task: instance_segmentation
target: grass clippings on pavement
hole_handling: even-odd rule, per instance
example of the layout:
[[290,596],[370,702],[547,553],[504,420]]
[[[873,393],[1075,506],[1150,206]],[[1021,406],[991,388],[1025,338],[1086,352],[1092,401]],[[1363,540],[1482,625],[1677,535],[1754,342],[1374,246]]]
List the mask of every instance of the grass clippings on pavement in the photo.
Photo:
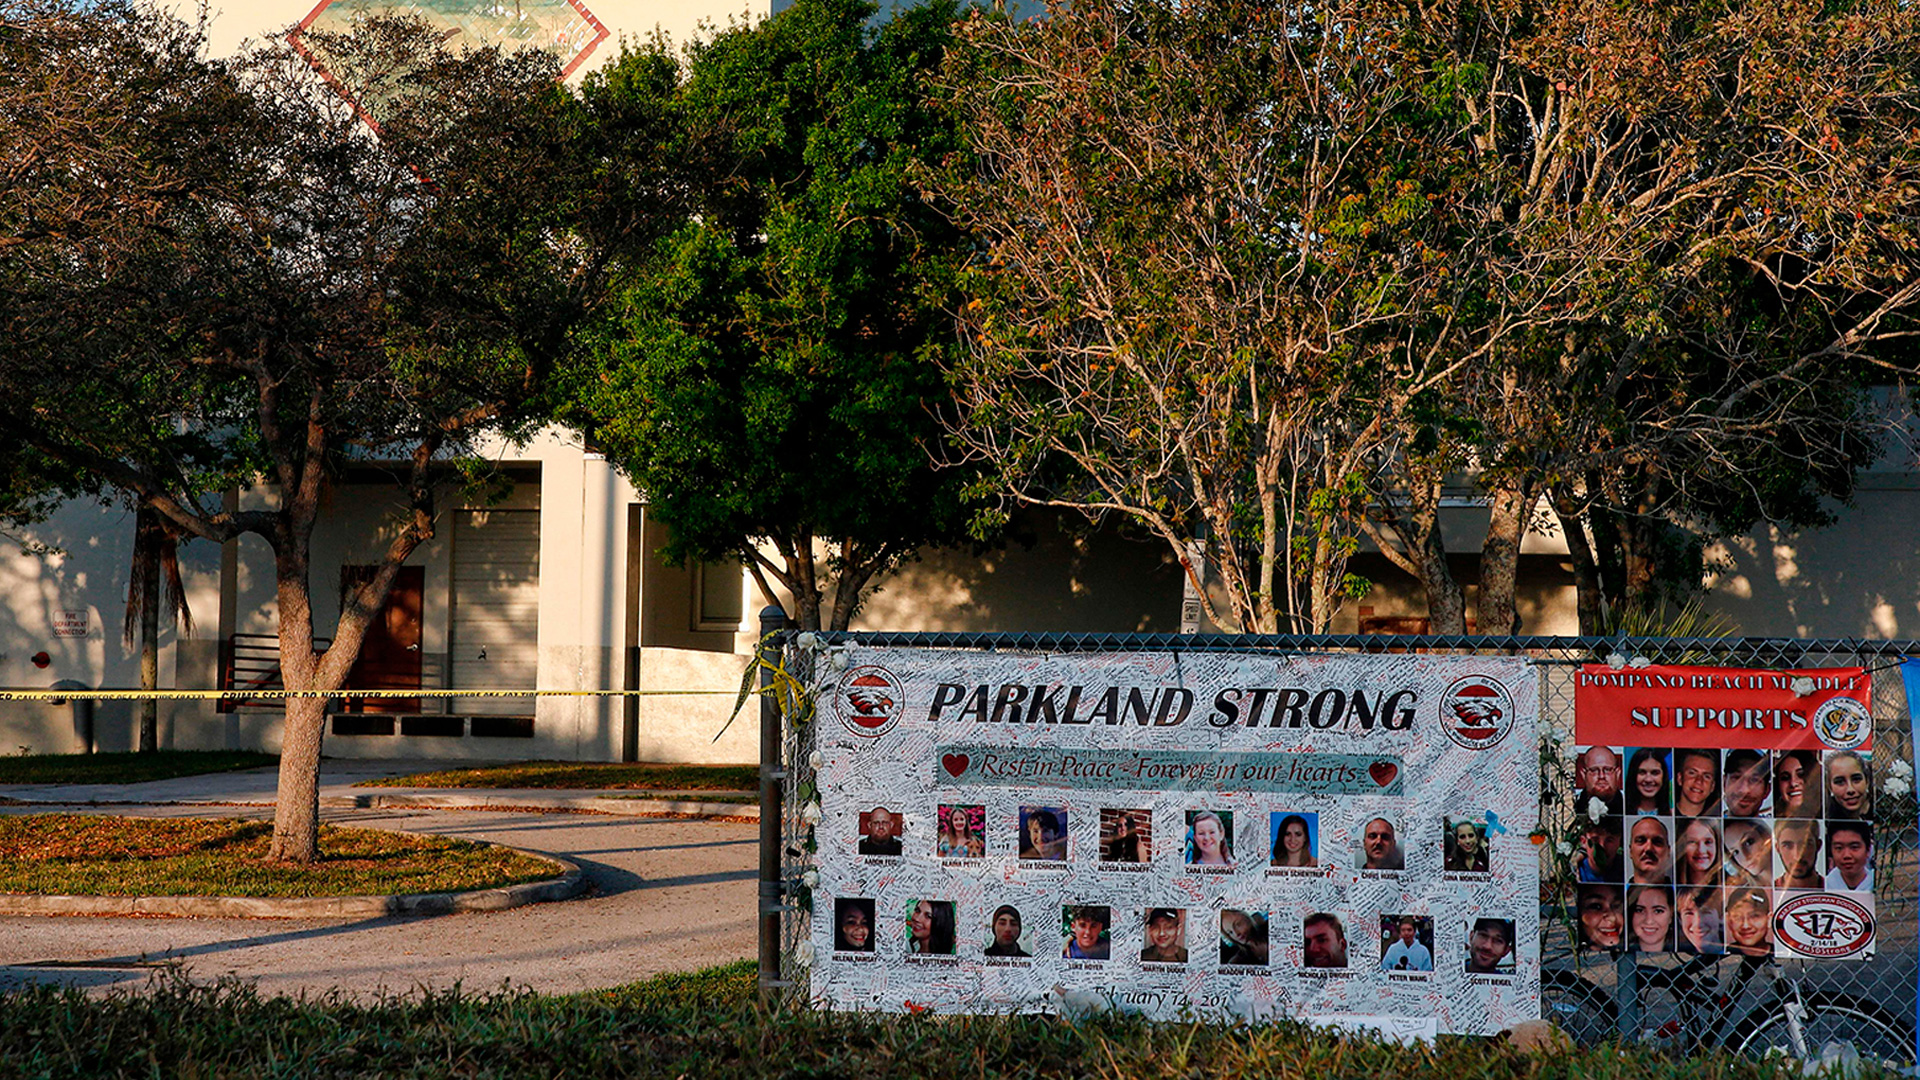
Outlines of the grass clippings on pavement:
[[536,761],[508,765],[432,771],[364,781],[355,786],[450,788],[620,789],[668,791],[741,791],[757,789],[759,782],[757,765],[708,765],[556,762]]
[[192,896],[315,897],[423,893],[492,888],[555,877],[558,872],[551,863],[495,846],[434,836],[322,825],[319,862],[308,868],[268,862],[270,823],[238,820],[148,819],[86,815],[43,814],[0,818],[0,893],[88,896]]
[[120,753],[0,756],[0,784],[123,784],[266,767],[278,764],[278,756],[248,751],[184,751],[164,750],[141,753]]
[[627,1077],[712,1080],[911,1077],[915,1080],[1013,1080],[1017,1078],[1217,1080],[1591,1080],[1796,1080],[1801,1070],[1785,1060],[1752,1061],[1711,1054],[1679,1059],[1650,1049],[1618,1048],[1531,1054],[1490,1040],[1444,1036],[1437,1045],[1402,1047],[1280,1023],[1248,1027],[1215,1022],[1154,1023],[1115,1014],[1069,1021],[1044,1016],[974,1017],[833,1014],[790,1007],[765,1008],[740,992],[740,964],[714,971],[647,981],[611,1003],[604,995],[463,994],[457,991],[357,1005],[340,999],[267,999],[242,984],[192,985],[176,973],[141,991],[88,992],[39,986],[0,996],[0,1076],[71,1077]]

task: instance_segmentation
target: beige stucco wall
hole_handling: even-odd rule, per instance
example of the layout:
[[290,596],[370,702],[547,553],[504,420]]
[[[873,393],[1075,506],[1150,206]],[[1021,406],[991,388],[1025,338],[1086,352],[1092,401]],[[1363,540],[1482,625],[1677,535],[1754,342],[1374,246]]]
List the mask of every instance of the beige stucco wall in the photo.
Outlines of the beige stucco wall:
[[1742,635],[1800,637],[1920,638],[1920,474],[1878,471],[1863,477],[1852,506],[1833,506],[1838,520],[1827,528],[1789,531],[1764,524],[1743,538],[1713,546],[1707,554],[1720,565],[1709,575],[1708,607],[1733,619]]
[[923,631],[1177,632],[1183,580],[1164,543],[1110,528],[1087,534],[1070,519],[1051,513],[1030,513],[1016,518],[1009,542],[984,552],[962,549],[927,551],[883,579],[853,623],[853,628]]

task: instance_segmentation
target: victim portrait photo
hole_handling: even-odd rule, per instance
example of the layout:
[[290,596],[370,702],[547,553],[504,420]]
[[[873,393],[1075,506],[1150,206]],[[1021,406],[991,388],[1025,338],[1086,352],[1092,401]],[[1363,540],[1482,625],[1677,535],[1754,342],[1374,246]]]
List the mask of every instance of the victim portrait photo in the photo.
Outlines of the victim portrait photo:
[[1195,810],[1187,812],[1186,864],[1194,866],[1234,866],[1233,841],[1233,811]]
[[875,943],[874,931],[875,901],[871,898],[839,898],[834,902],[835,952],[873,952]]
[[1434,935],[1433,919],[1428,916],[1413,914],[1381,915],[1379,930],[1380,970],[1388,972],[1413,973],[1427,973],[1434,969],[1432,948]]
[[958,805],[940,804],[937,809],[938,838],[935,853],[942,858],[977,858],[985,855],[985,805]]
[[1157,963],[1186,964],[1190,956],[1186,943],[1187,910],[1178,908],[1151,908],[1146,911],[1143,926],[1145,944],[1139,958],[1144,962]]
[[1484,815],[1479,818],[1443,818],[1443,870],[1450,872],[1486,873],[1489,869],[1488,841]]
[[1100,813],[1100,847],[1102,860],[1111,863],[1137,864],[1151,861],[1152,812],[1148,809],[1101,808]]
[[953,955],[956,950],[956,904],[951,901],[928,899],[910,900],[907,906],[906,933],[907,951],[909,955]]
[[1271,866],[1304,868],[1318,866],[1318,850],[1319,826],[1317,813],[1282,812],[1270,813],[1270,836]]
[[1264,967],[1270,964],[1269,916],[1266,912],[1237,909],[1228,909],[1221,912],[1219,925],[1220,935],[1220,961],[1221,965]]
[[1037,861],[1063,861],[1067,859],[1068,839],[1068,812],[1064,806],[1023,806],[1019,809],[1018,832],[1019,859]]
[[1019,910],[1011,904],[1001,904],[992,913],[989,926],[990,943],[984,950],[984,956],[1002,958],[1027,958],[1031,956],[1031,951],[1025,939],[1024,920]]
[[1069,959],[1107,961],[1111,955],[1111,908],[1106,906],[1080,905],[1065,907],[1062,912],[1062,927],[1065,940],[1061,955]]
[[857,852],[864,856],[900,856],[902,852],[902,822],[898,813],[884,806],[876,806],[859,814]]

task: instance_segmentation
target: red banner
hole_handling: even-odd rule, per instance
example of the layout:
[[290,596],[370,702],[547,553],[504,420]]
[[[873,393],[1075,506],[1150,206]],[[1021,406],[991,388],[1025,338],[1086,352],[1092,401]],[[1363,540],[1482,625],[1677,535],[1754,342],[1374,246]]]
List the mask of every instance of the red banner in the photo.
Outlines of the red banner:
[[1867,750],[1871,747],[1870,677],[1859,667],[1784,671],[1680,666],[1614,667],[1594,664],[1583,666],[1577,676],[1575,742],[1585,745],[1702,747],[1706,748]]

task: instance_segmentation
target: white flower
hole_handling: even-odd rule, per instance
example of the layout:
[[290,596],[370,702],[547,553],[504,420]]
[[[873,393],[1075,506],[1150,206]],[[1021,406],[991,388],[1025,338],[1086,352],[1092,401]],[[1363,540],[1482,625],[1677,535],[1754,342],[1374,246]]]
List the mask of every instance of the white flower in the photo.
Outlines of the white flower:
[[802,631],[795,639],[795,644],[797,648],[808,651],[816,651],[822,646],[818,635],[811,631]]
[[1591,823],[1599,824],[1606,809],[1605,804],[1599,797],[1591,797],[1587,806],[1587,815]]
[[823,817],[819,802],[810,802],[802,809],[801,818],[807,825],[816,825]]
[[850,660],[850,648],[845,645],[839,645],[828,650],[828,660],[831,667],[837,671],[843,671],[848,667]]
[[1635,669],[1641,669],[1651,666],[1651,660],[1643,656],[1634,656],[1628,662],[1629,667]]
[[810,966],[813,959],[814,948],[811,942],[803,940],[796,944],[794,951],[794,959],[800,966]]
[[818,887],[820,880],[820,876],[817,870],[810,869],[803,873],[801,880],[804,885],[811,889]]
[[1620,670],[1626,667],[1627,659],[1623,654],[1617,652],[1607,655],[1606,662],[1610,668],[1616,671]]
[[1806,697],[1815,691],[1815,681],[1810,677],[1804,676],[1796,676],[1791,681],[1790,686],[1795,695],[1799,697]]
[[1571,855],[1574,849],[1570,842],[1563,840],[1556,843],[1556,850],[1560,855],[1565,856]]
[[817,772],[823,767],[824,760],[823,755],[817,750],[813,750],[808,757],[808,763],[811,769]]
[[1887,764],[1888,775],[1904,780],[1912,780],[1914,773],[1913,766],[1901,759],[1896,759]]
[[1913,790],[1912,786],[1905,780],[1896,777],[1887,779],[1883,784],[1882,789],[1887,795],[1897,797],[1906,795]]

